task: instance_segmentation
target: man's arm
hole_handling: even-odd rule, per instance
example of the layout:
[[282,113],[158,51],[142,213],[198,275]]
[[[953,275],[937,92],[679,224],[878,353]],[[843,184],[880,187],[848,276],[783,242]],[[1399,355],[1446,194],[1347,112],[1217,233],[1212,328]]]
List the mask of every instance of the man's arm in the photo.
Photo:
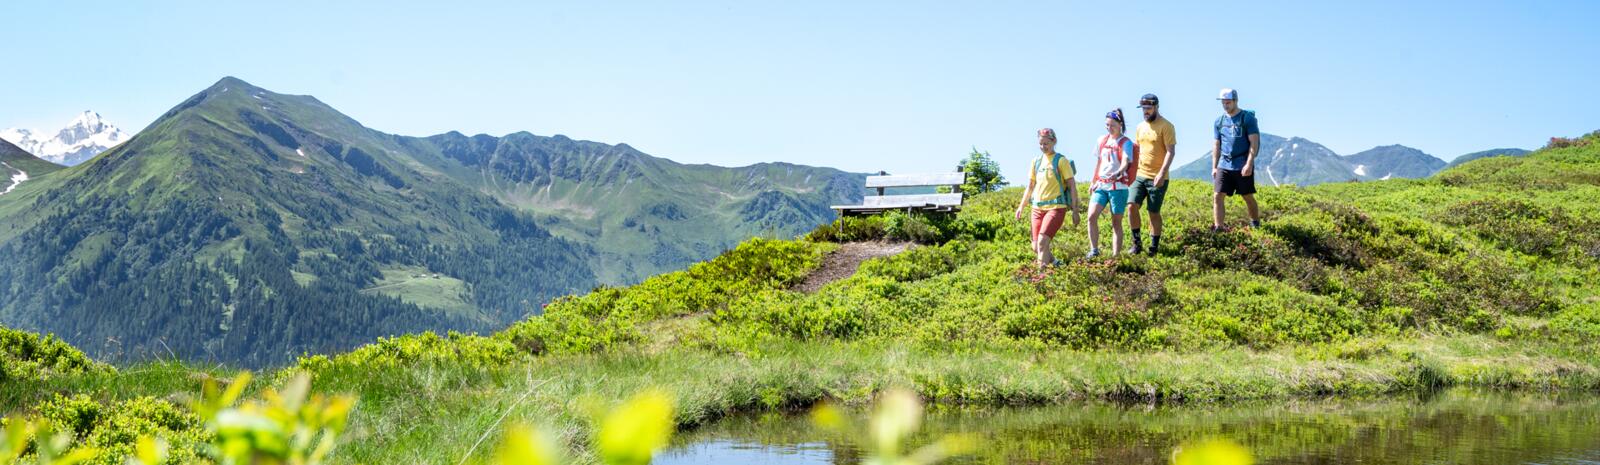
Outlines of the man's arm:
[[1257,155],[1260,142],[1260,138],[1259,134],[1251,134],[1247,137],[1250,143],[1250,147],[1245,165],[1241,171],[1241,176],[1253,176],[1253,169]]
[[1154,184],[1159,187],[1161,185],[1165,183],[1165,179],[1169,172],[1170,166],[1174,160],[1175,156],[1175,144],[1170,144],[1166,146],[1167,150],[1166,155],[1160,168],[1154,180]]
[[1214,141],[1214,147],[1212,153],[1212,164],[1211,162],[1212,175],[1214,178],[1217,174],[1217,172],[1221,155],[1219,154],[1222,147],[1220,139],[1218,139]]

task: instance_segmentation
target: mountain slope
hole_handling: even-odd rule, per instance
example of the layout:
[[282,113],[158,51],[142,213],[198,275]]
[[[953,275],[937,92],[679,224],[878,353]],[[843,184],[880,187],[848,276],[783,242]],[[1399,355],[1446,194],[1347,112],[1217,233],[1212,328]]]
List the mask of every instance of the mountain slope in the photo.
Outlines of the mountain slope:
[[156,353],[251,364],[278,363],[300,353],[339,350],[383,335],[430,329],[483,330],[533,313],[549,298],[592,286],[594,281],[588,248],[552,236],[530,218],[447,178],[399,152],[393,137],[370,130],[311,97],[275,94],[229,77],[172,109],[132,139],[88,163],[53,174],[55,187],[29,198],[29,208],[10,208],[0,196],[1,221],[26,226],[0,245],[0,255],[17,258],[0,263],[0,324],[54,333],[102,358],[138,357]]
[[128,139],[128,135],[115,126],[108,123],[97,113],[85,110],[52,136],[47,137],[42,133],[20,128],[12,128],[0,132],[0,139],[8,140],[36,155],[52,162],[69,166],[79,164]]
[[63,167],[38,158],[23,149],[4,140],[0,140],[0,195],[10,193],[23,183],[59,170]]
[[1532,152],[1524,149],[1510,148],[1499,148],[1465,154],[1457,157],[1449,162],[1447,167],[1454,167],[1473,160],[1498,156],[1523,156]]
[[499,137],[481,135],[469,137],[454,132],[421,139],[401,139],[415,153],[436,154],[439,170],[519,208],[541,214],[545,226],[570,239],[591,243],[602,255],[600,263],[602,281],[610,283],[629,283],[709,258],[753,235],[792,237],[834,219],[829,204],[859,201],[865,176],[830,169],[771,162],[738,168],[683,164],[648,155],[625,144],[613,145],[520,133]]
[[1364,179],[1413,178],[1424,178],[1432,175],[1447,166],[1444,161],[1416,149],[1400,145],[1390,145],[1378,147],[1344,157],[1345,161],[1354,166],[1353,171]]

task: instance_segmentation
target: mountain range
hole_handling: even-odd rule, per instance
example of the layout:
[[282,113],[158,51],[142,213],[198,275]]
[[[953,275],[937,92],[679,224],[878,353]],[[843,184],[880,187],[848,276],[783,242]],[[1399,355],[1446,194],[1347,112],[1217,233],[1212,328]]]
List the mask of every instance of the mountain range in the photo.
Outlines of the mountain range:
[[[1256,166],[1258,185],[1310,185],[1331,182],[1366,181],[1400,178],[1426,178],[1449,166],[1495,154],[1526,154],[1527,150],[1513,149],[1500,149],[1464,155],[1449,163],[1417,149],[1400,145],[1379,146],[1358,153],[1342,156],[1322,145],[1300,137],[1289,138],[1263,133]],[[1210,180],[1211,152],[1207,152],[1199,158],[1174,170],[1173,178]]]
[[127,140],[129,136],[119,128],[105,121],[99,114],[92,111],[85,111],[77,116],[64,127],[48,137],[42,132],[20,128],[11,128],[0,132],[0,139],[8,141],[36,156],[57,164],[70,166],[84,162],[104,151]]
[[828,204],[860,200],[863,175],[799,165],[765,164],[736,168],[678,164],[628,147],[521,133],[499,137],[450,133],[427,137],[396,136],[370,129],[312,97],[278,94],[229,77],[185,100],[127,141],[82,164],[33,176],[0,198],[0,264],[0,325],[56,334],[104,359],[143,358],[155,355],[259,365],[282,362],[302,353],[342,350],[387,335],[426,330],[485,331],[537,313],[550,299],[608,283],[627,283],[646,275],[708,258],[752,234],[792,236],[832,219]]

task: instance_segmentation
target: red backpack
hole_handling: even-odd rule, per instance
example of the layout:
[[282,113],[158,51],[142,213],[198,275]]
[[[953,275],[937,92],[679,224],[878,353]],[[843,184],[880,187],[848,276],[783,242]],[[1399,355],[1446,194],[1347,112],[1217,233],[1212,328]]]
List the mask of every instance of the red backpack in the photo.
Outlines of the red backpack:
[[[1140,149],[1137,144],[1133,144],[1134,150],[1126,168],[1118,179],[1104,179],[1100,177],[1101,169],[1101,159],[1099,155],[1106,147],[1107,142],[1109,142],[1109,134],[1100,137],[1099,146],[1095,154],[1096,162],[1092,183],[1109,182],[1131,184],[1135,181],[1139,160]],[[1115,149],[1119,158],[1128,156],[1123,151],[1123,142],[1130,140],[1125,136],[1120,136],[1113,148]]]

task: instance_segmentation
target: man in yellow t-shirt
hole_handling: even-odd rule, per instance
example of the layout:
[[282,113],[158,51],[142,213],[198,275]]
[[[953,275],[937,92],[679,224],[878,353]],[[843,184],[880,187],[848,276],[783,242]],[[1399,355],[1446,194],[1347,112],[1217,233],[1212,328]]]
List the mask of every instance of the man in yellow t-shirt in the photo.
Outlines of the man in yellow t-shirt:
[[1141,232],[1140,203],[1144,204],[1150,216],[1151,234],[1151,245],[1148,251],[1151,256],[1158,252],[1162,228],[1160,213],[1167,189],[1168,176],[1175,152],[1176,135],[1174,126],[1159,113],[1159,100],[1155,94],[1145,94],[1140,101],[1145,121],[1138,126],[1135,139],[1139,150],[1139,163],[1136,180],[1130,187],[1129,206],[1130,225],[1133,239],[1130,253],[1137,254],[1143,251]]
[[1053,266],[1057,263],[1050,249],[1053,238],[1062,226],[1066,213],[1071,212],[1075,228],[1081,220],[1076,205],[1075,165],[1055,151],[1056,135],[1052,129],[1044,128],[1037,132],[1041,155],[1032,162],[1027,188],[1023,192],[1015,213],[1016,219],[1021,220],[1028,206],[1032,206],[1030,238],[1037,265],[1041,268]]

